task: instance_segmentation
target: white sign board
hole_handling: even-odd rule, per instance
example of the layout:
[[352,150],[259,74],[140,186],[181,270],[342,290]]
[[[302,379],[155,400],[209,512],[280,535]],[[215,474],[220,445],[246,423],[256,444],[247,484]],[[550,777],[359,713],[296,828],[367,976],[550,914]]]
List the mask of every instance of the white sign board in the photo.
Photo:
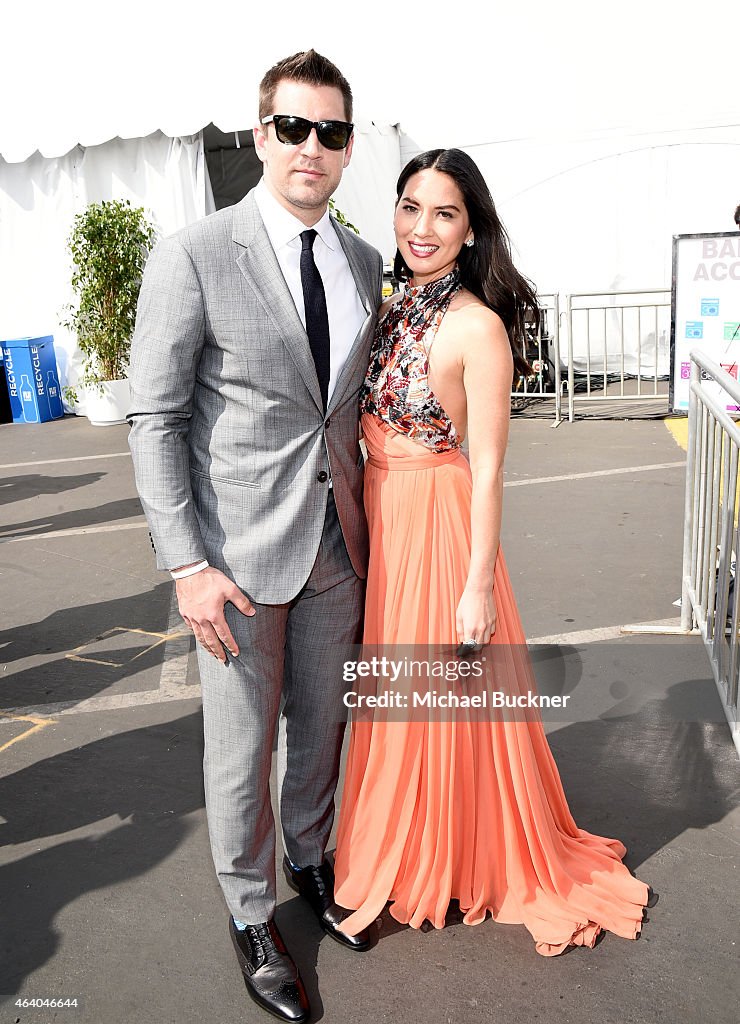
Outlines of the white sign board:
[[[687,411],[689,406],[690,350],[696,347],[725,369],[735,380],[739,380],[740,348],[740,231],[723,233],[679,235],[673,237],[670,409],[675,412]],[[717,397],[725,400],[725,409],[732,413],[740,412],[740,407],[717,385]]]

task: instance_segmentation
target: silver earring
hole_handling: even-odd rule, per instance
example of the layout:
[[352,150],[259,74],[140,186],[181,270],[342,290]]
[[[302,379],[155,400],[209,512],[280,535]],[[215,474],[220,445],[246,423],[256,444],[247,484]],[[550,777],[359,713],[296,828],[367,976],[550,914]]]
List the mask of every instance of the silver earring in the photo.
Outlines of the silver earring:
[[466,247],[472,247],[474,244],[474,238],[470,237],[472,238],[467,239],[464,243]]

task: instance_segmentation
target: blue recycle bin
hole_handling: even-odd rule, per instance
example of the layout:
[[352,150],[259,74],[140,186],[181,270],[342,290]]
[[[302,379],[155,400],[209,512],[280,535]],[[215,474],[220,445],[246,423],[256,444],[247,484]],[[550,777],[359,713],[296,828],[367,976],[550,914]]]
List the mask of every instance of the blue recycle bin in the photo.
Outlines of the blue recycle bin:
[[4,367],[3,352],[1,343],[0,346],[0,424],[12,422],[12,416]]
[[13,423],[38,423],[60,418],[64,415],[52,335],[38,338],[23,338],[2,341],[2,351]]

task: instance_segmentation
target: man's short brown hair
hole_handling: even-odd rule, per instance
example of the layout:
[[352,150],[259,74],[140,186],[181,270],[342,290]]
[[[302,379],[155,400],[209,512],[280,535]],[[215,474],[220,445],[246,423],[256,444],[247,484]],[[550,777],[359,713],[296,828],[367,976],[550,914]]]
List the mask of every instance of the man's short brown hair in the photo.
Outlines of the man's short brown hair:
[[336,66],[326,58],[311,48],[307,51],[297,53],[278,62],[265,73],[259,88],[259,118],[279,113],[291,114],[291,111],[276,111],[272,109],[276,90],[280,81],[289,80],[301,82],[315,86],[328,86],[338,88],[342,93],[347,121],[352,121],[353,101],[351,89],[347,81]]

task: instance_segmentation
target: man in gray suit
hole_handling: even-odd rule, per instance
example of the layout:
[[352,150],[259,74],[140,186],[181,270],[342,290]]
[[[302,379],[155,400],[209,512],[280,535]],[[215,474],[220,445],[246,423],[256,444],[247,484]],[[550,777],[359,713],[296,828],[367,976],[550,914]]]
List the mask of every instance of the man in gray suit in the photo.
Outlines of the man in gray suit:
[[344,912],[333,901],[333,874],[324,852],[332,825],[343,730],[341,663],[346,646],[359,641],[367,556],[367,533],[362,504],[363,462],[358,439],[358,392],[364,377],[382,286],[382,260],[376,251],[329,216],[327,204],[352,156],[352,98],[349,85],[335,66],[312,50],[281,61],[262,79],[255,147],[264,169],[262,182],[237,205],[208,217],[158,244],[148,261],[141,292],[131,362],[130,442],[138,486],[160,567],[175,577],[180,612],[197,637],[204,714],[206,807],[214,862],[230,913],[230,931],[250,996],[285,1021],[307,1021],[310,1011],[302,982],[275,926],[275,830],[269,790],[272,742],[279,715],[278,776],[285,873],[290,884],[308,900],[324,930],[350,949],[365,950],[373,943],[369,930],[353,937],[342,931]]

